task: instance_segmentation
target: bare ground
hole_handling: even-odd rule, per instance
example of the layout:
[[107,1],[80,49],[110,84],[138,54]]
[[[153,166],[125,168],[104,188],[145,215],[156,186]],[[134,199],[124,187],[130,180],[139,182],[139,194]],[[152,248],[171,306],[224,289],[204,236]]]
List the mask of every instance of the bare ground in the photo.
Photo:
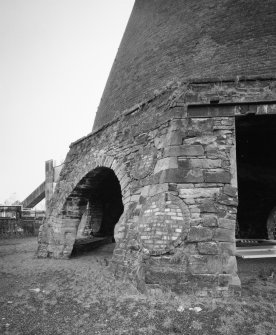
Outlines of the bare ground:
[[[219,335],[223,334],[256,335],[276,335],[276,281],[265,276],[260,277],[258,273],[250,277],[243,278],[243,287],[241,295],[225,299],[198,298],[190,295],[176,296],[172,293],[161,293],[154,296],[146,296],[141,294],[129,283],[116,281],[108,270],[108,264],[110,260],[112,251],[112,245],[108,245],[75,257],[67,261],[47,259],[36,259],[35,254],[37,243],[35,238],[0,240],[0,334],[24,334],[28,335],[59,334],[128,334],[132,335],[149,334],[182,334]],[[202,311],[189,310],[195,307],[200,307]]]

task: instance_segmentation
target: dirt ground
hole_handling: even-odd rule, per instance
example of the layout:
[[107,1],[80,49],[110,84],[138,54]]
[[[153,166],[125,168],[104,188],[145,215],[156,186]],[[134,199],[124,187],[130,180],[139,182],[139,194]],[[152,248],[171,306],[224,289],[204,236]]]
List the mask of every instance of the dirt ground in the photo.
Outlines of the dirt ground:
[[132,335],[149,334],[187,334],[214,335],[218,334],[261,335],[276,335],[276,280],[256,272],[256,275],[244,277],[241,295],[225,299],[198,298],[194,296],[177,296],[171,293],[160,293],[153,296],[146,296],[141,294],[129,283],[116,281],[107,269],[111,257],[113,245],[108,245],[84,254],[80,254],[69,260],[36,259],[35,252],[37,245],[36,238],[0,240],[0,334],[24,334],[28,335],[59,334],[128,334]]

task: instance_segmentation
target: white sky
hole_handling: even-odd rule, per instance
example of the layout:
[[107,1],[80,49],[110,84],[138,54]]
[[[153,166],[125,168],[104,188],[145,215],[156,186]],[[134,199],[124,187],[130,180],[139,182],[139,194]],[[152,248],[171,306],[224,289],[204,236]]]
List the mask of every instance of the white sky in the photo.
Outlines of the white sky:
[[16,191],[16,198],[21,201],[45,179],[44,166],[46,160],[54,159],[58,162],[65,158],[70,143],[91,132],[94,118],[109,73],[132,8],[135,0],[0,0],[0,142],[0,204]]

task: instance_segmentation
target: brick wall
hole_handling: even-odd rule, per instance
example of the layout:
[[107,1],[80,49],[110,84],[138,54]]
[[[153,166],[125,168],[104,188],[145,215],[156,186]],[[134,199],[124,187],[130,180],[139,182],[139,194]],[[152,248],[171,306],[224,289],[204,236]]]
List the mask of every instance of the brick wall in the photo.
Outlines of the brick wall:
[[116,114],[152,96],[157,91],[163,88],[172,80],[183,80],[211,78],[227,79],[244,76],[261,76],[270,77],[276,71],[276,20],[276,0],[196,0],[160,0],[156,1],[136,0],[134,7],[107,82],[94,123],[95,130],[112,119]]

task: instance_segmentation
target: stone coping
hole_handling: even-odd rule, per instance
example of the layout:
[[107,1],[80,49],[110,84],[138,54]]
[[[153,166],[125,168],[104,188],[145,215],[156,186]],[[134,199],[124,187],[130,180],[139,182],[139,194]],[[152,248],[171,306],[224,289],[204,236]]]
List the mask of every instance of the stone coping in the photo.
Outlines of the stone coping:
[[[70,148],[84,140],[98,133],[113,124],[117,122],[122,118],[127,115],[129,115],[133,113],[141,108],[145,105],[149,103],[157,97],[165,93],[167,90],[175,88],[176,90],[180,85],[199,84],[204,84],[225,83],[229,83],[233,82],[234,83],[256,81],[276,81],[276,75],[269,75],[271,76],[263,75],[264,76],[258,75],[260,76],[249,76],[245,77],[245,76],[229,78],[206,78],[200,79],[198,78],[190,79],[177,85],[177,83],[173,82],[169,82],[163,90],[159,90],[158,94],[153,94],[149,99],[145,100],[138,104],[136,104],[128,109],[124,110],[121,114],[109,122],[94,130],[88,134],[73,142],[69,145],[69,149]],[[228,103],[224,103],[225,105],[252,104],[258,104],[266,103],[264,104],[272,103],[276,103],[276,101],[272,100],[265,100],[267,101],[255,102],[244,102]],[[210,104],[201,104],[193,103],[193,105],[210,106]],[[223,105],[223,103],[219,104],[212,104],[215,105]]]

